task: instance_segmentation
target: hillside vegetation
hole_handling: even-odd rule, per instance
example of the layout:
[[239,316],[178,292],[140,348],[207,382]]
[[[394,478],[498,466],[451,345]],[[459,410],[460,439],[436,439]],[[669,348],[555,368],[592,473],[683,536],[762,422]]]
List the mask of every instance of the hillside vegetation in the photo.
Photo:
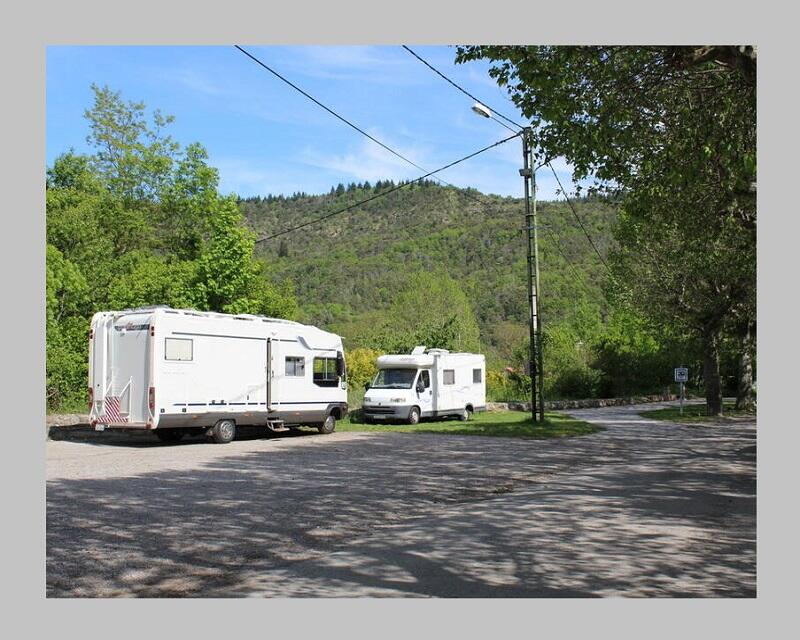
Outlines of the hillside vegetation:
[[[485,352],[488,360],[491,396],[498,399],[527,397],[529,380],[524,374],[528,337],[523,203],[520,199],[487,195],[425,181],[395,191],[338,216],[256,244],[256,253],[272,276],[293,284],[303,320],[342,333],[350,350],[405,351],[417,344]],[[540,231],[541,311],[545,334],[546,388],[549,395],[580,397],[661,391],[669,383],[672,342],[657,340],[641,319],[624,310],[610,307],[603,290],[608,286],[606,271],[580,228],[566,202],[538,202]],[[324,195],[267,196],[242,200],[240,206],[248,225],[263,239],[392,188],[393,182],[380,183],[339,185]],[[578,216],[603,255],[613,247],[613,231],[617,215],[616,207],[603,198],[581,198],[574,202]]]
[[[119,94],[95,86],[95,102],[86,112],[93,154],[80,155],[66,150],[47,171],[46,395],[48,411],[76,411],[85,406],[89,320],[95,311],[162,304],[233,313],[255,313],[306,321],[345,336],[352,402],[358,403],[380,352],[405,352],[417,345],[487,353],[489,399],[497,400],[529,398],[530,380],[524,369],[528,347],[526,284],[522,201],[424,182],[405,186],[346,213],[269,240],[259,240],[393,188],[394,183],[337,185],[327,194],[236,199],[219,193],[217,171],[208,164],[206,151],[198,142],[181,148],[165,133],[172,119],[154,111],[151,124],[141,103],[124,102]],[[539,202],[541,305],[544,329],[545,393],[548,398],[628,395],[664,390],[677,363],[700,369],[696,344],[663,328],[656,329],[614,297],[605,270],[564,202]],[[601,197],[576,200],[577,213],[602,254],[613,251],[617,210]]]
[[[409,274],[416,272],[444,272],[459,284],[472,306],[485,344],[496,344],[498,324],[527,322],[523,203],[519,199],[484,195],[472,190],[462,190],[429,182],[408,186],[344,214],[257,245],[256,253],[270,263],[272,272],[294,280],[307,319],[346,327],[370,312],[388,309],[406,287]],[[578,300],[587,303],[599,311],[606,309],[601,290],[604,280],[604,269],[580,230],[565,202],[539,202],[539,222],[545,229],[539,240],[543,321],[557,323],[574,317]],[[351,185],[339,195],[272,197],[243,200],[240,205],[248,224],[261,238],[363,199],[388,187],[383,182],[378,186]],[[578,213],[602,252],[608,250],[617,210],[600,200],[578,200]],[[356,341],[361,337],[355,327],[349,338]],[[577,271],[573,274],[559,248]]]

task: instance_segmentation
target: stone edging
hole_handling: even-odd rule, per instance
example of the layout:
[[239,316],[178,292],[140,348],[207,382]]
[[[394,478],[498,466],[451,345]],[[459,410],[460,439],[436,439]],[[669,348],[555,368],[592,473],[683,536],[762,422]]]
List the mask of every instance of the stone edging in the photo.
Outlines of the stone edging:
[[[661,402],[679,399],[677,395],[669,394],[659,394],[661,395],[638,396],[622,398],[544,401],[545,410],[553,410],[595,408],[611,406],[618,406]],[[530,402],[487,402],[487,411],[503,411],[507,410],[518,411],[530,411]]]

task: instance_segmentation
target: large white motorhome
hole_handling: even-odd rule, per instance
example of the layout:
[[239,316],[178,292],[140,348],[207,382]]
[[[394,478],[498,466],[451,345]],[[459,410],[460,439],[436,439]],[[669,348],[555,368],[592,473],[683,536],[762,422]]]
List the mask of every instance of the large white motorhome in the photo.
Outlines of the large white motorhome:
[[399,420],[414,424],[427,417],[455,416],[467,421],[473,412],[485,410],[485,358],[483,354],[453,353],[443,349],[427,349],[423,346],[417,346],[411,354],[379,356],[377,360],[378,372],[365,395],[362,409],[364,420],[369,423],[390,420]]
[[347,415],[346,373],[341,336],[295,322],[245,314],[235,315],[162,307],[96,313],[91,320],[89,358],[89,388],[90,420],[95,429],[151,429],[164,441],[177,441],[187,432],[206,433],[218,444],[232,441],[238,425],[259,425],[279,432],[298,425],[316,426],[322,434],[333,432],[337,420]]

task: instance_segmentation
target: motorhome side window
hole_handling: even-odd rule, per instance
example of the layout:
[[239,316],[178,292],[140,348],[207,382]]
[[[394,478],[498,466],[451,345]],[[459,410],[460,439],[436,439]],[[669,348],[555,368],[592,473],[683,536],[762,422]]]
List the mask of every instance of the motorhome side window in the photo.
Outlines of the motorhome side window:
[[481,383],[482,379],[482,373],[481,369],[473,369],[473,383],[478,384],[476,383]]
[[193,358],[193,339],[165,338],[165,360],[172,361],[191,361]]
[[443,385],[452,385],[455,383],[454,376],[454,370],[449,370],[445,369],[443,372]]
[[305,358],[303,357],[286,356],[285,361],[285,375],[292,377],[303,377],[305,374]]
[[336,358],[314,357],[313,378],[314,383],[319,386],[338,386],[337,366],[337,362]]
[[428,370],[421,370],[419,380],[425,389],[430,388],[430,376]]

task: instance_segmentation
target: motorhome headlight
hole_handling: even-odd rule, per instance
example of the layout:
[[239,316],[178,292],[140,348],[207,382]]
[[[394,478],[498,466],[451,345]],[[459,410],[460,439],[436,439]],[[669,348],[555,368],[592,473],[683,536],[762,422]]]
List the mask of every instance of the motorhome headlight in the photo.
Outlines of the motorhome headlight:
[[391,397],[390,402],[397,403],[401,403],[405,401],[405,398],[401,397],[397,397],[399,398],[392,398]]
[[373,400],[369,397],[365,396],[363,399],[363,403],[371,403],[372,401]]

